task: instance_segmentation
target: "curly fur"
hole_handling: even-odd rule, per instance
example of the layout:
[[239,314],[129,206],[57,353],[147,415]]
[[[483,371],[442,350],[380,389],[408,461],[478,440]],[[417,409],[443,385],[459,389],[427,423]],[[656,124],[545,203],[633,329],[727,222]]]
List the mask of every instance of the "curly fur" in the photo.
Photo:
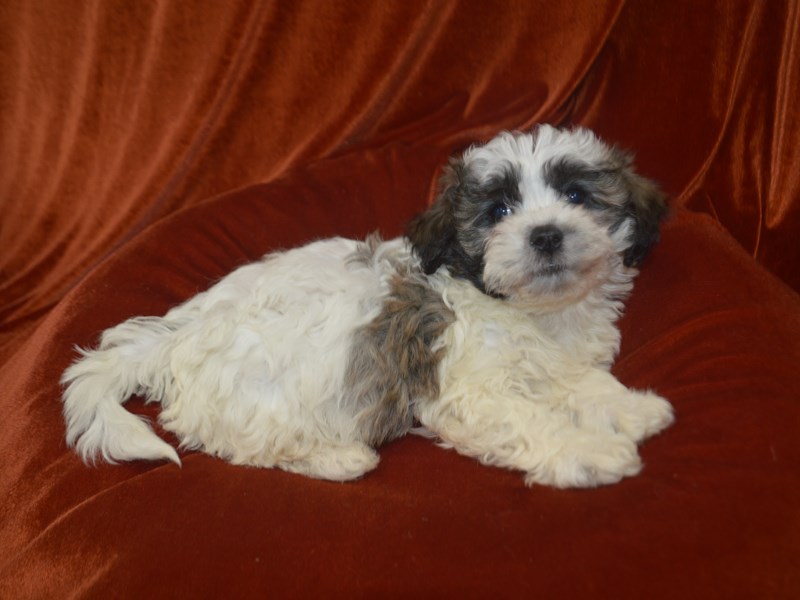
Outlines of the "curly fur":
[[385,241],[372,237],[363,242],[333,238],[272,255],[235,271],[209,289],[159,317],[135,317],[104,332],[96,350],[84,350],[63,376],[67,441],[87,462],[166,459],[180,464],[179,454],[122,405],[134,393],[161,404],[160,423],[179,437],[182,449],[198,449],[237,464],[274,467],[330,480],[353,480],[377,466],[376,447],[412,430],[415,421],[443,444],[487,464],[524,471],[526,482],[566,487],[610,484],[641,470],[637,444],[673,422],[671,405],[654,393],[628,390],[608,372],[619,346],[618,318],[640,264],[656,240],[666,204],[657,186],[633,172],[631,156],[603,143],[586,129],[564,130],[542,125],[528,133],[504,133],[450,161],[444,172],[437,201],[409,224],[406,237]]

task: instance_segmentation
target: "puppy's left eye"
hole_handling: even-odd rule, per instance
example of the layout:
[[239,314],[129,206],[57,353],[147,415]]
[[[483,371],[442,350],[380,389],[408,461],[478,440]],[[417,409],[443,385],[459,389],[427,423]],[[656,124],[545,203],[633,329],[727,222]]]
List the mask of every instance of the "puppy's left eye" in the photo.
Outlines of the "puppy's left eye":
[[497,203],[492,206],[491,213],[492,219],[497,222],[508,216],[512,213],[512,209],[507,205],[503,203]]
[[578,205],[584,204],[587,200],[589,196],[585,191],[579,188],[569,188],[565,194],[567,199],[570,203]]

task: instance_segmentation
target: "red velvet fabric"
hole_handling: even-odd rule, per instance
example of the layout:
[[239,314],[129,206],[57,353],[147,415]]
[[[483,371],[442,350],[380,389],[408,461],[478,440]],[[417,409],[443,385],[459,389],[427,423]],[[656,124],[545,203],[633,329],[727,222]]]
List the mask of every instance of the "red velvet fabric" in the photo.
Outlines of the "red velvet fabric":
[[[0,597],[432,596],[501,597],[795,598],[800,592],[800,320],[798,118],[793,99],[798,77],[798,1],[675,2],[321,2],[98,2],[6,2],[0,9],[0,320]],[[640,171],[661,181],[674,198],[661,243],[644,266],[622,323],[623,347],[614,371],[627,385],[652,388],[674,402],[677,424],[643,446],[644,473],[605,489],[577,491],[525,488],[519,474],[488,468],[418,438],[408,437],[382,448],[379,468],[359,482],[335,485],[277,471],[238,468],[201,454],[184,454],[184,466],[144,463],[87,468],[64,446],[58,377],[74,356],[72,346],[91,344],[101,330],[135,314],[160,314],[241,264],[269,251],[329,235],[398,234],[407,218],[428,203],[438,169],[452,151],[504,128],[523,128],[540,121],[584,124],[637,153]],[[154,409],[132,400],[131,409],[154,417]]]

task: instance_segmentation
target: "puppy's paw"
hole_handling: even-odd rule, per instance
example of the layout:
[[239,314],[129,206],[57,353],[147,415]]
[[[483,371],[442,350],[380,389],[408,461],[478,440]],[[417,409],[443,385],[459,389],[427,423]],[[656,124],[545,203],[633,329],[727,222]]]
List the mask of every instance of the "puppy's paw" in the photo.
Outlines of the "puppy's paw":
[[663,430],[674,422],[674,413],[673,408],[667,400],[649,391],[645,392],[631,391],[629,401],[625,403],[626,410],[620,411],[618,422],[620,430],[637,442],[645,439]]
[[279,462],[278,466],[284,470],[291,472],[298,473],[315,478],[336,481],[346,481],[356,479],[375,468],[378,464],[380,459],[376,451],[364,444],[356,443],[339,445],[329,444],[321,445],[309,454],[297,459]]
[[627,391],[623,394],[619,394],[583,399],[573,409],[574,419],[577,426],[591,431],[621,433],[635,442],[639,442],[655,434],[669,426],[674,420],[673,408],[666,400],[651,392]]
[[579,487],[593,487],[619,482],[623,477],[637,475],[641,469],[642,464],[634,442],[624,435],[607,433],[581,431],[572,434],[559,450],[554,452],[536,468],[527,472],[525,479],[527,485],[538,483],[562,488]]

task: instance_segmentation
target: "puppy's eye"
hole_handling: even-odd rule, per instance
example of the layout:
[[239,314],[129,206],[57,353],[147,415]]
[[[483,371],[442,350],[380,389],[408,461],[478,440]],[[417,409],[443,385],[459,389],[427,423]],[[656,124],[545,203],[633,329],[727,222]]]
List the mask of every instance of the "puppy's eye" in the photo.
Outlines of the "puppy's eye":
[[585,191],[578,188],[569,188],[565,194],[567,199],[570,203],[578,205],[584,204],[588,200],[588,195]]
[[512,213],[512,209],[507,205],[503,203],[495,203],[491,209],[491,216],[495,222],[499,221],[508,216]]

